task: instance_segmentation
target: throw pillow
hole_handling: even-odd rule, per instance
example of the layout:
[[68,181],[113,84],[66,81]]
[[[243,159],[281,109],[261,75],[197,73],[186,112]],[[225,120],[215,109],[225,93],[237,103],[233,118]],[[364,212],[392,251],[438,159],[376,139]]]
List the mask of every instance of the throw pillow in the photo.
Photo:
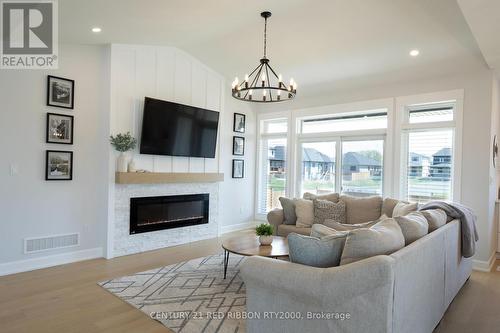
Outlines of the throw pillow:
[[318,238],[322,238],[326,236],[338,234],[340,232],[333,229],[322,224],[313,224],[310,232],[310,236],[313,237]]
[[297,217],[295,211],[295,203],[293,199],[286,198],[284,197],[280,197],[279,200],[283,209],[284,218],[284,222],[282,223],[289,225],[295,225],[296,223]]
[[288,237],[289,257],[291,262],[311,266],[324,268],[337,266],[339,265],[342,252],[346,239],[346,234],[340,233],[324,237],[320,239],[318,238],[291,233]]
[[404,247],[405,241],[401,229],[398,224],[394,219],[390,218],[379,222],[370,228],[363,228],[349,231],[341,258],[340,266],[377,255],[388,255]]
[[323,224],[328,227],[333,229],[337,231],[348,231],[363,228],[369,228],[381,221],[388,218],[386,215],[382,215],[379,219],[372,221],[367,222],[358,224],[342,224],[330,219],[326,219]]
[[418,207],[418,203],[410,203],[400,202],[396,204],[392,213],[392,217],[403,216],[404,216],[412,212],[416,211]]
[[295,210],[297,218],[296,222],[296,226],[300,228],[310,227],[313,223],[314,219],[314,208],[313,201],[309,200],[301,199],[295,199]]
[[400,201],[396,199],[390,198],[384,198],[382,205],[382,214],[384,214],[388,216],[388,217],[392,217],[393,211],[395,207]]
[[313,200],[314,208],[314,223],[318,224],[322,224],[326,219],[330,219],[339,223],[345,223],[345,204],[342,200],[336,203],[326,200],[315,199]]
[[400,216],[394,217],[401,229],[405,240],[405,246],[408,245],[422,237],[428,234],[429,226],[427,220],[421,212],[412,212],[404,216]]
[[327,200],[333,202],[338,202],[339,200],[339,194],[337,193],[332,193],[317,195],[312,193],[306,192],[303,195],[303,199],[310,200],[318,199],[323,200]]
[[344,195],[340,196],[340,200],[346,202],[346,224],[355,224],[364,223],[369,221],[373,221],[377,219],[382,215],[381,213],[382,199],[380,196],[362,197],[355,197]]
[[429,233],[445,225],[447,221],[447,215],[445,211],[441,209],[432,209],[428,210],[424,210],[420,211],[427,220],[427,221],[429,225]]

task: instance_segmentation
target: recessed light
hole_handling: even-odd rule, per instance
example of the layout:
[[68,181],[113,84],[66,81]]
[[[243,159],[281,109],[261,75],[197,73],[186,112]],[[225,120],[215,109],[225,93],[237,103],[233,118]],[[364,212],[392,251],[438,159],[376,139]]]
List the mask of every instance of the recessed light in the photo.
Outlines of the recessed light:
[[418,56],[420,52],[418,51],[420,50],[414,49],[409,52],[410,56],[414,57]]
[[99,27],[93,27],[92,30],[92,32],[97,33],[99,33],[103,30]]

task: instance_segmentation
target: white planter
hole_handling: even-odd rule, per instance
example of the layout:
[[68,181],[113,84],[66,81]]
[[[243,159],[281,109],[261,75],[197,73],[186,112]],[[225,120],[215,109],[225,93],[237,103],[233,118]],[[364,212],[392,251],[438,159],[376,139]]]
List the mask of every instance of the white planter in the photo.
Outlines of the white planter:
[[136,168],[134,158],[133,160],[133,156],[132,158],[128,164],[128,172],[136,172]]
[[125,153],[123,152],[121,152],[118,157],[117,160],[117,172],[127,172],[128,164],[127,157]]
[[259,236],[259,240],[260,244],[264,246],[269,245],[271,244],[273,240],[273,236],[271,235],[269,236]]

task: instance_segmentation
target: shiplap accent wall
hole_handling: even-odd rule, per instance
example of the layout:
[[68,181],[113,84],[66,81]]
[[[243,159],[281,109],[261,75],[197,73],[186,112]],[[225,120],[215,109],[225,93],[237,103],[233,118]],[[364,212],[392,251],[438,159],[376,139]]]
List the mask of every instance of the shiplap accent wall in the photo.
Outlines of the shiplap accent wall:
[[[146,96],[209,109],[220,112],[220,123],[224,119],[223,115],[224,105],[224,78],[220,75],[190,55],[178,49],[170,47],[112,44],[111,49],[111,102],[110,129],[112,134],[130,131],[134,137],[140,139],[144,98]],[[136,168],[157,172],[220,172],[220,126],[219,124],[218,145],[215,158],[201,158],[139,155],[139,147],[133,152]]]

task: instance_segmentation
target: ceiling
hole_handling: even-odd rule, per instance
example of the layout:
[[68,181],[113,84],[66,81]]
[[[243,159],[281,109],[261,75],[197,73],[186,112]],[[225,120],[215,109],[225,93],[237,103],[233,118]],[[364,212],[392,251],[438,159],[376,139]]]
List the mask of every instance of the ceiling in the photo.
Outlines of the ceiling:
[[[437,75],[451,73],[458,68],[485,65],[480,51],[456,1],[452,0],[277,0],[270,1],[258,0],[251,1],[217,0],[64,0],[59,2],[60,38],[62,42],[87,44],[126,43],[176,46],[188,52],[228,78],[228,83],[237,75],[241,78],[258,64],[258,60],[262,55],[263,20],[258,13],[269,9],[273,14],[268,25],[268,55],[274,68],[286,78],[295,77],[301,94],[313,94],[317,87],[339,87],[345,84],[376,82],[373,78],[397,82],[428,75]],[[414,58],[407,54],[414,48],[420,49],[420,56]],[[90,32],[93,26],[100,26],[103,32],[97,34]]]

